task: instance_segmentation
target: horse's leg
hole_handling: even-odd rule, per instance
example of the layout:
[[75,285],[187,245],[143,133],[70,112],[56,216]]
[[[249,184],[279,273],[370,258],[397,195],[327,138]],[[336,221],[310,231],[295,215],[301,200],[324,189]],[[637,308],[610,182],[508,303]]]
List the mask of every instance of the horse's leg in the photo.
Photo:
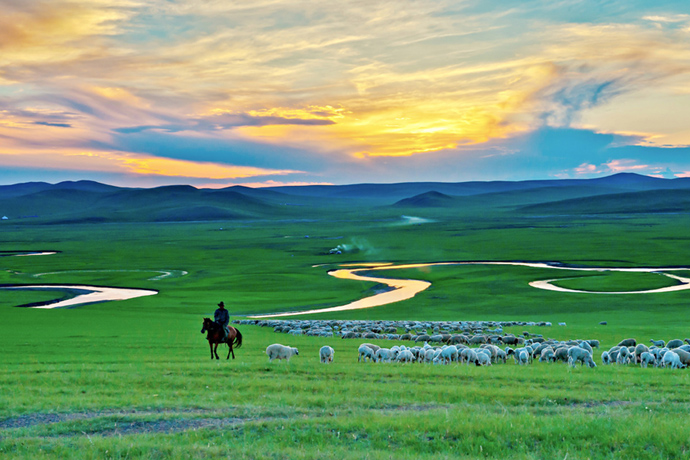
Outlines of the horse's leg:
[[213,353],[215,354],[215,358],[218,359],[219,359],[219,357],[217,353],[218,343],[215,343],[214,346]]
[[213,345],[211,341],[209,339],[209,344],[211,355],[211,359],[215,358],[214,357],[213,350]]
[[231,352],[234,360],[234,353],[232,349],[232,344],[230,343],[228,343],[229,350],[226,359],[229,359]]

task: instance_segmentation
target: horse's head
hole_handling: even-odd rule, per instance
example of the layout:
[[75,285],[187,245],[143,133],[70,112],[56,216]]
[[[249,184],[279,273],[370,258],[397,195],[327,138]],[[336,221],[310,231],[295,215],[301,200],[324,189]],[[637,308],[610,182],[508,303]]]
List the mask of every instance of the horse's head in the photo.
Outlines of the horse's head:
[[210,329],[211,326],[213,322],[210,318],[203,318],[203,325],[201,331],[201,333],[203,333]]

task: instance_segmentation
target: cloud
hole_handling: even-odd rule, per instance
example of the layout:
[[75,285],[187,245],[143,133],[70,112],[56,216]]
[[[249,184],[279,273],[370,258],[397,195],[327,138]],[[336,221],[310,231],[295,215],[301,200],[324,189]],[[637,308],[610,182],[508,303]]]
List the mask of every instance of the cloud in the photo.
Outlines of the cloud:
[[[122,167],[111,153],[169,160],[278,171],[271,180],[283,180],[280,171],[291,171],[288,181],[335,182],[421,177],[450,178],[497,175],[501,177],[586,174],[590,164],[599,172],[646,165],[652,170],[688,171],[682,160],[651,161],[647,150],[632,150],[632,144],[665,143],[679,147],[690,144],[690,130],[664,109],[671,99],[690,107],[690,44],[686,29],[690,21],[678,3],[659,8],[638,3],[622,9],[617,1],[603,5],[586,1],[564,8],[562,4],[542,1],[523,2],[517,7],[469,1],[337,3],[266,0],[248,3],[192,0],[188,2],[89,0],[5,0],[0,26],[0,133],[10,150],[55,155],[56,165],[65,151],[100,154],[102,169]],[[647,94],[643,113],[656,106],[654,124],[629,107],[639,107],[642,93]],[[171,168],[140,174],[164,176],[175,168]],[[632,136],[601,133],[638,133]]]
[[326,119],[307,119],[287,118],[272,116],[250,116],[246,114],[228,114],[220,116],[183,120],[176,124],[148,125],[118,128],[114,129],[115,132],[126,134],[135,133],[152,130],[159,130],[169,132],[194,131],[211,131],[236,128],[242,126],[298,125],[319,126],[334,124],[333,121]]
[[67,123],[60,123],[48,122],[40,121],[36,121],[32,124],[39,125],[55,127],[70,128],[73,126],[71,124]]

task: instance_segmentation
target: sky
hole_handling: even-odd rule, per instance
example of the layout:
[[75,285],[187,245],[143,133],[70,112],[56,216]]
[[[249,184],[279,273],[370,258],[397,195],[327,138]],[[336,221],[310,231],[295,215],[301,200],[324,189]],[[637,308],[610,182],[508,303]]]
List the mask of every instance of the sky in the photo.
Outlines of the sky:
[[505,0],[498,2],[467,0],[322,1],[295,0],[0,0],[0,184],[40,181],[93,180],[118,186],[143,187],[178,184],[208,187],[439,181],[443,182],[583,178],[630,172],[669,178],[690,176],[690,6],[687,1],[609,0]]

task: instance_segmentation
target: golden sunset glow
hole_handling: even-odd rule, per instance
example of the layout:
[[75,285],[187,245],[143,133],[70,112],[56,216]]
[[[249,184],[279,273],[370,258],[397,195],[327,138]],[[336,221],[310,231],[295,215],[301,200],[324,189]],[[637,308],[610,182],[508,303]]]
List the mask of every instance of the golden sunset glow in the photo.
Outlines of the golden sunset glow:
[[219,164],[204,163],[189,161],[184,161],[151,157],[145,157],[143,158],[136,157],[132,158],[125,158],[121,160],[124,166],[134,173],[138,174],[172,176],[198,178],[203,178],[229,180],[243,178],[266,175],[283,175],[292,174],[298,171],[290,171],[268,170],[252,167],[226,166]]

